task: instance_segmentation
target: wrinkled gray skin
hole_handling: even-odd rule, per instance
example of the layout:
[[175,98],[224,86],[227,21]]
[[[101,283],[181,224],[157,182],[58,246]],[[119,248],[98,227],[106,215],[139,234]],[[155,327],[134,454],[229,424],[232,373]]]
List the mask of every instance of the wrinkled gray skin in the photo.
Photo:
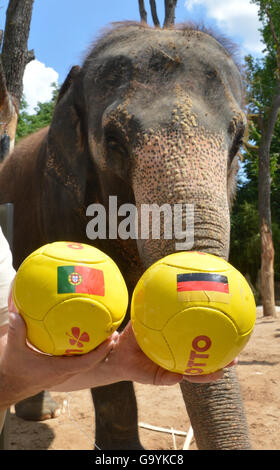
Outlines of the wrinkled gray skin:
[[[212,253],[227,259],[229,251],[230,207],[238,164],[236,156],[244,130],[245,120],[242,110],[242,85],[239,71],[228,51],[210,35],[187,27],[183,30],[159,30],[132,23],[116,27],[95,44],[81,68],[73,68],[62,89],[49,132],[42,131],[30,140],[7,161],[2,173],[2,179],[20,158],[20,153],[31,159],[26,170],[21,171],[20,178],[27,178],[24,195],[10,185],[2,192],[4,199],[15,202],[16,231],[15,236],[15,259],[17,264],[34,248],[48,241],[63,239],[89,242],[85,234],[85,227],[89,221],[85,216],[86,206],[98,201],[108,207],[108,195],[117,195],[120,203],[134,203],[139,210],[141,204],[186,203],[195,205],[195,240],[193,249]],[[228,370],[223,379],[209,385],[192,385],[186,382],[181,387],[199,449],[250,449],[247,426],[235,370]],[[132,385],[126,382],[92,390],[96,414],[96,443],[100,449],[134,449],[141,448],[138,436],[136,403]],[[110,255],[118,264],[126,280],[130,294],[143,271],[154,262],[175,250],[174,240],[153,240],[104,240],[93,243]],[[33,157],[28,157],[28,147],[32,147]],[[24,249],[20,248],[22,239],[26,240]],[[28,212],[28,232],[25,226]]]

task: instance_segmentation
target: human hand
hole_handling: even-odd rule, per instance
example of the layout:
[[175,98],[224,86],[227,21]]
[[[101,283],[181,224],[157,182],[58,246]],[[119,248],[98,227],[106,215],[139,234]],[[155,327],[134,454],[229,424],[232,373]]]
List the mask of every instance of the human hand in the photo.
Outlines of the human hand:
[[[214,372],[210,374],[200,375],[184,375],[183,379],[192,383],[207,383],[211,382],[216,381],[222,378],[224,374],[224,369],[220,369],[220,370]],[[232,362],[228,364],[225,368],[236,366],[238,363],[238,358],[235,358]]]
[[144,384],[165,385],[175,385],[183,379],[183,375],[171,372],[161,367],[148,358],[143,352],[136,341],[131,322],[130,321],[120,335],[115,344],[115,347],[108,357],[108,361],[116,361],[120,368],[119,373],[122,380],[129,380]]
[[165,385],[174,385],[185,379],[191,382],[208,382],[222,378],[223,371],[216,372],[208,376],[186,376],[168,371],[162,368],[149,359],[142,351],[136,341],[132,327],[130,322],[119,336],[116,332],[112,337],[113,341],[111,350],[106,359],[91,367],[90,369],[75,375],[57,386],[51,387],[51,390],[64,392],[84,389],[107,385],[122,381],[133,381],[144,384]]
[[0,358],[0,366],[1,382],[0,395],[3,391],[0,402],[8,406],[29,396],[34,395],[42,390],[51,388],[70,379],[77,374],[83,373],[90,369],[92,370],[98,364],[105,359],[113,347],[118,334],[116,332],[109,338],[94,350],[84,355],[78,357],[52,356],[41,353],[29,347],[26,342],[26,327],[24,319],[17,313],[10,294],[9,303],[9,309],[10,311],[8,332],[6,336],[6,343],[2,354]]
[[[184,380],[194,383],[206,383],[218,380],[223,377],[224,370],[220,370],[210,374],[197,376],[185,375],[174,373],[162,368],[149,359],[141,350],[135,338],[131,323],[130,321],[120,336],[116,343],[115,349],[112,351],[112,355],[120,355],[119,363],[123,368],[123,373],[125,377],[125,380],[131,380],[142,383],[152,383],[156,385],[173,385],[183,380]],[[237,359],[230,363],[227,367],[230,367],[237,364]]]

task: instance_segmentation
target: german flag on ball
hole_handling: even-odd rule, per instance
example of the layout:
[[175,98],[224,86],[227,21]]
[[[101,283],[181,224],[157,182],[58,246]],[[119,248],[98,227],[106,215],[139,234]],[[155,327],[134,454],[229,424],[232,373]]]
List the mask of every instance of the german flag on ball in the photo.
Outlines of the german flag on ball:
[[104,296],[105,294],[104,275],[102,270],[100,270],[83,266],[58,266],[57,269],[57,288],[58,294],[73,293],[84,293],[92,295]]
[[229,290],[228,279],[226,276],[214,273],[195,272],[197,273],[191,273],[177,274],[177,286],[178,300],[188,302],[204,301],[205,302],[214,302],[229,303]]

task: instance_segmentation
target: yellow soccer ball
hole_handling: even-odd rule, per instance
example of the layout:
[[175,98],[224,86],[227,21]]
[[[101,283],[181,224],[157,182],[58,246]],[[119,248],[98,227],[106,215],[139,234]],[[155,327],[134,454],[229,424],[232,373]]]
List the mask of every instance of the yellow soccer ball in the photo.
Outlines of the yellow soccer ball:
[[60,241],[48,244],[35,251],[26,258],[18,269],[13,286],[13,300],[18,310],[25,320],[27,327],[27,336],[30,343],[43,352],[55,355],[65,355],[84,354],[95,348],[114,332],[123,321],[128,305],[128,294],[125,282],[117,266],[110,257],[101,251],[86,244]]
[[165,257],[154,264],[145,272],[136,285],[132,298],[131,313],[132,324],[137,341],[144,353],[152,360],[164,368],[174,372],[190,375],[197,375],[208,374],[223,368],[233,360],[244,347],[249,339],[254,327],[256,316],[256,307],[253,294],[246,280],[237,269],[223,259],[213,255],[197,252],[178,252]]

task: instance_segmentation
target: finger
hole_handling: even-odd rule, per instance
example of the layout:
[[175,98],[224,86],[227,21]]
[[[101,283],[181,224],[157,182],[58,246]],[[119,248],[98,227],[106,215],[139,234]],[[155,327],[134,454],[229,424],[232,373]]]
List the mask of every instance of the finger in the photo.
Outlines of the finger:
[[9,294],[8,301],[8,309],[10,312],[14,312],[18,313],[18,310],[14,303],[12,295],[12,291],[11,289]]
[[86,362],[88,361],[91,367],[104,360],[112,350],[114,348],[115,342],[110,338],[109,338],[88,354],[88,357],[84,356],[86,360],[84,361]]
[[160,367],[158,367],[154,379],[154,385],[172,386],[182,381],[183,377],[183,375],[181,374],[170,372]]
[[114,348],[119,335],[116,331],[113,335],[108,338],[93,350],[85,354],[73,357],[61,357],[61,366],[64,368],[65,372],[71,372],[72,374],[88,370],[92,368],[105,359]]
[[[13,286],[15,278],[14,278],[10,284],[8,298],[8,307],[10,307],[10,302],[12,299],[12,294]],[[10,308],[9,309],[10,311]]]
[[[194,376],[190,376],[184,375],[184,380],[186,380],[193,383],[207,383],[209,382],[218,380],[223,377],[224,370],[220,368],[220,370],[210,374]],[[238,358],[236,358],[228,364],[228,365],[224,367],[227,368],[235,366],[238,364]]]
[[223,370],[220,370],[213,373],[204,375],[197,375],[192,376],[184,375],[184,380],[187,380],[188,382],[195,383],[207,383],[215,381],[221,379],[223,376]]
[[23,319],[20,314],[14,312],[10,312],[9,315],[8,341],[7,344],[8,345],[15,348],[19,346],[20,345],[25,346],[26,344],[26,340],[27,332],[26,325]]
[[118,331],[114,331],[112,335],[111,335],[109,339],[110,339],[115,343],[117,343],[119,341],[120,335]]
[[238,358],[235,358],[232,362],[227,365],[226,368],[228,367],[232,367],[237,365],[238,363]]

